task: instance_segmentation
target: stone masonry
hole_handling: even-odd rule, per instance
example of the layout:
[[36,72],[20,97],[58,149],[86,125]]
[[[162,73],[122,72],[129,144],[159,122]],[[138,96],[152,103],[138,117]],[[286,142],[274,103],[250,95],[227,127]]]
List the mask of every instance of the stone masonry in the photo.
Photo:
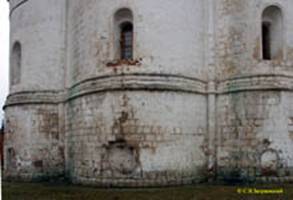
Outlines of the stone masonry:
[[[287,0],[72,0],[10,0],[10,45],[11,55],[10,78],[10,93],[4,106],[5,114],[4,175],[5,180],[23,180],[28,181],[66,178],[73,183],[121,187],[167,186],[214,181],[241,182],[270,181],[293,181],[293,0]],[[125,20],[133,25],[132,52],[132,59],[120,59],[119,54],[121,42],[119,29]]]

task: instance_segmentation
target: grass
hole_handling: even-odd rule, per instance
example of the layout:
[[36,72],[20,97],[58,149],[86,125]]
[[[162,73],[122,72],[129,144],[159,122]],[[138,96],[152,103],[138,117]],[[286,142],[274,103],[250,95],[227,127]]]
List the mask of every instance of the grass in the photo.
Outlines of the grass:
[[[247,200],[288,200],[293,200],[293,185],[286,185],[254,186],[217,186],[207,185],[189,186],[170,188],[130,189],[102,189],[91,187],[73,186],[64,184],[42,183],[12,183],[4,182],[2,185],[3,199],[6,200]],[[246,187],[259,189],[264,188],[274,189],[279,188],[284,188],[284,194],[280,195],[260,195],[238,194],[237,191],[238,188],[246,188]]]

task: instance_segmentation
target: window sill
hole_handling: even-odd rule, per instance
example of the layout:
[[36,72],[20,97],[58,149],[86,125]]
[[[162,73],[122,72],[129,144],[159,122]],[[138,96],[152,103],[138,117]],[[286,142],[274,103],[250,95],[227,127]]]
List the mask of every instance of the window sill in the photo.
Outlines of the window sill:
[[125,65],[130,66],[136,66],[142,64],[140,63],[141,59],[118,59],[120,60],[115,60],[107,63],[107,65],[106,63],[107,67],[116,67]]

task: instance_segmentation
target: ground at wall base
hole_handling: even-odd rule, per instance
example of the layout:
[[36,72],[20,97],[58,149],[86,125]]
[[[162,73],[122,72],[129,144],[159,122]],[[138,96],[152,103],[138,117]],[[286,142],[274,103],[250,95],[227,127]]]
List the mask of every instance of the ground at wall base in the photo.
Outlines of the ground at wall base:
[[[93,187],[84,187],[76,186],[60,183],[19,183],[3,182],[3,199],[8,200],[19,200],[17,199],[26,200],[30,199],[41,200],[65,200],[69,199],[76,200],[85,199],[90,200],[92,199],[99,200],[160,200],[211,200],[215,199],[220,200],[257,199],[255,200],[280,199],[293,199],[293,184],[279,185],[255,185],[249,186],[241,185],[237,186],[217,185],[204,185],[163,188],[137,189],[100,189]],[[272,189],[283,188],[285,193],[281,195],[246,195],[237,193],[237,189],[242,188],[248,188],[246,187],[259,189],[266,188]]]

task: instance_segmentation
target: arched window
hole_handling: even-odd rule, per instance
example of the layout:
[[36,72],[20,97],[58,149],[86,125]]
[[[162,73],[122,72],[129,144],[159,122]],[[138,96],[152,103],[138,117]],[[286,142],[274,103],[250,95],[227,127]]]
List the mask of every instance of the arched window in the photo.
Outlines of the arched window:
[[120,47],[121,59],[132,59],[133,57],[133,27],[132,23],[128,22],[124,22],[126,23],[121,24],[120,29]]
[[10,79],[11,81],[11,85],[19,84],[20,83],[21,75],[21,61],[22,55],[21,44],[19,42],[15,42],[12,49],[11,58],[11,75]]
[[262,58],[265,60],[269,60],[281,58],[283,57],[283,36],[284,38],[283,31],[283,19],[282,12],[280,8],[276,6],[269,6],[263,11],[262,16]]
[[116,39],[115,38],[116,43],[115,45],[117,53],[116,54],[119,59],[125,60],[129,60],[133,59],[133,16],[131,11],[127,8],[124,8],[117,11],[114,18],[115,19]]

